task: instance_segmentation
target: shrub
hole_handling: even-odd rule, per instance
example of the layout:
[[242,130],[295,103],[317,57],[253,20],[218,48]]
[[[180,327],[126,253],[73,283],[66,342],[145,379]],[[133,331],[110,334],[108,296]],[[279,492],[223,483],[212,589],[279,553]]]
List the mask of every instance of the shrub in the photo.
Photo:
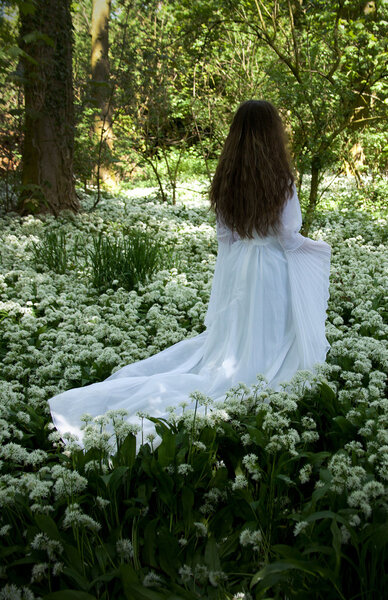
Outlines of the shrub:
[[93,286],[99,290],[105,290],[113,286],[120,287],[130,291],[140,282],[145,283],[162,264],[172,266],[173,258],[171,251],[164,248],[162,244],[141,231],[132,230],[121,237],[113,239],[101,233],[92,238],[92,248],[88,250],[91,265]]

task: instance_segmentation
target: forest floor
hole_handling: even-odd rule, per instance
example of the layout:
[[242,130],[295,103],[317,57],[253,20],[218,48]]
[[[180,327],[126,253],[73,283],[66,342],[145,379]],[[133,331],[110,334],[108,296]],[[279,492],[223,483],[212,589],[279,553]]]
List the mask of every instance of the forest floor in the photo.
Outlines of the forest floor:
[[[272,586],[290,585],[280,566],[275,578],[269,566],[287,559],[292,538],[298,546],[300,565],[300,591],[319,574],[328,585],[316,584],[321,598],[351,598],[352,586],[368,586],[378,598],[379,561],[371,556],[385,546],[368,547],[368,533],[379,536],[386,521],[388,472],[388,410],[386,373],[388,368],[387,244],[388,236],[387,217],[382,199],[383,189],[370,184],[360,191],[344,178],[327,190],[309,236],[326,240],[332,247],[330,297],[327,315],[327,338],[332,346],[316,377],[301,371],[295,378],[291,394],[266,392],[259,385],[252,391],[240,388],[231,393],[223,410],[193,426],[193,412],[180,410],[173,421],[183,437],[173,443],[167,431],[155,459],[162,466],[151,468],[152,440],[135,460],[132,449],[112,462],[98,425],[89,448],[89,463],[82,462],[74,441],[65,450],[51,424],[47,399],[63,390],[102,380],[123,366],[151,355],[187,337],[202,332],[217,252],[214,220],[201,185],[191,181],[179,191],[176,205],[161,203],[155,188],[138,187],[104,195],[95,211],[90,211],[95,197],[83,193],[81,213],[39,217],[3,216],[0,225],[0,442],[0,534],[3,543],[0,553],[0,598],[23,584],[38,595],[64,589],[83,590],[84,598],[122,598],[115,576],[126,590],[154,588],[145,598],[179,598],[264,598]],[[130,284],[96,260],[96,239],[121,240],[140,230],[160,257],[150,266],[150,277]],[[141,460],[143,480],[119,481],[111,494],[106,495],[91,481],[89,468],[98,455],[102,475]],[[150,508],[142,514],[134,504],[125,518],[131,520],[132,537],[124,535],[114,514],[107,515],[103,504],[122,492],[120,485],[131,486],[131,495]],[[269,509],[259,492],[265,481],[272,504],[277,497],[276,510],[257,517],[261,504]],[[100,535],[98,544],[109,549],[98,557],[80,530],[89,528],[89,535]],[[156,520],[160,528],[169,502],[171,510],[163,544],[159,547],[155,532]],[[65,552],[49,553],[39,541],[45,535],[63,545]],[[314,545],[317,565],[313,578],[303,561]],[[231,510],[234,501],[241,506],[222,518],[230,521],[233,534],[217,518],[217,512]],[[270,399],[266,415],[257,408],[265,393]],[[164,489],[165,500],[153,500],[154,485]],[[162,554],[170,544],[174,557],[169,565]],[[352,559],[339,571],[340,551]],[[184,488],[174,478],[171,463],[185,481]],[[77,572],[71,571],[71,562],[83,556]],[[243,396],[255,420],[240,407]],[[211,467],[205,478],[201,452]],[[225,447],[234,458],[223,465]],[[291,496],[296,502],[292,516],[287,505]],[[362,539],[367,548],[365,557],[358,554]],[[178,497],[182,497],[183,508],[171,508]],[[328,519],[332,525],[322,528],[318,519]],[[256,516],[241,508],[244,499]],[[102,526],[93,528],[100,510]],[[133,518],[142,536],[135,538]],[[188,431],[196,434],[195,450]],[[147,549],[148,537],[157,550]],[[80,479],[66,479],[68,471]],[[365,582],[351,583],[352,576]]]

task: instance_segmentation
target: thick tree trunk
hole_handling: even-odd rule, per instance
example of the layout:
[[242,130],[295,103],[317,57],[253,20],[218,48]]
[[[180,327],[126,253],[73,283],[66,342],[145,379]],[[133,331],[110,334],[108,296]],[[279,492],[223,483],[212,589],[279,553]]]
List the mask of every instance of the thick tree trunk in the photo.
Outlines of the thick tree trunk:
[[308,235],[314,216],[316,208],[318,197],[319,176],[320,170],[320,162],[319,157],[313,157],[311,165],[311,178],[309,199],[309,203],[306,212],[301,233],[306,236]]
[[92,37],[91,68],[91,92],[94,106],[99,109],[99,113],[96,117],[94,124],[94,133],[98,136],[99,142],[99,159],[96,173],[97,177],[104,181],[110,180],[110,176],[108,164],[108,158],[111,152],[113,145],[112,122],[111,90],[109,81],[110,77],[109,54],[109,20],[110,16],[111,0],[93,0],[91,33]]
[[24,140],[22,154],[22,190],[20,195],[18,209],[21,214],[48,212],[57,215],[62,209],[70,209],[76,212],[80,208],[76,194],[73,172],[74,117],[72,77],[72,26],[70,10],[70,0],[36,0],[36,9],[34,14],[25,14],[21,10],[20,46],[31,58],[23,58],[25,106]]

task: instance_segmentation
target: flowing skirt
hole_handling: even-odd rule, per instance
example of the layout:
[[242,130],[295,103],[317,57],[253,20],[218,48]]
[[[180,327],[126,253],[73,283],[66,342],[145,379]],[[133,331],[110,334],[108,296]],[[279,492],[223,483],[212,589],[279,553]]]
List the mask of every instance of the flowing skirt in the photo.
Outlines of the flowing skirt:
[[[329,281],[330,248],[325,242],[309,240],[300,248],[291,252],[285,252],[275,236],[261,239],[240,240],[232,244],[219,244],[211,295],[205,321],[206,329],[203,333],[181,341],[153,356],[123,367],[102,382],[68,390],[48,400],[53,422],[60,433],[70,432],[78,436],[82,444],[81,415],[86,412],[94,417],[113,409],[126,409],[128,413],[127,422],[140,424],[139,411],[155,417],[167,417],[169,406],[177,406],[184,400],[192,407],[189,396],[192,391],[199,391],[217,401],[224,400],[226,392],[233,386],[241,382],[252,386],[257,380],[257,375],[264,375],[271,387],[276,389],[280,383],[289,381],[298,369],[311,369],[315,363],[324,362],[329,345],[325,336],[325,323]],[[155,431],[152,421],[143,420],[144,435]]]

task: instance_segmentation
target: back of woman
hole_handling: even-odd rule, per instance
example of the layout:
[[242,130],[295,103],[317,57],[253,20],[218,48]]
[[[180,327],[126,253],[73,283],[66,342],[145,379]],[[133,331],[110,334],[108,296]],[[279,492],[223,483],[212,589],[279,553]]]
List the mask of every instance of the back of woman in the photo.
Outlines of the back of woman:
[[[325,323],[329,284],[330,248],[325,242],[309,240],[299,233],[302,222],[301,212],[285,143],[284,131],[277,111],[269,102],[252,100],[242,104],[236,113],[223,149],[210,191],[210,202],[217,215],[218,254],[208,309],[205,320],[206,331],[180,342],[147,359],[125,366],[102,382],[66,391],[49,400],[53,422],[62,435],[68,430],[82,439],[81,418],[84,412],[94,416],[119,408],[127,411],[127,421],[137,427],[141,422],[137,412],[147,413],[154,417],[167,417],[167,406],[177,406],[197,390],[217,401],[222,401],[230,387],[240,382],[250,385],[255,383],[258,375],[264,376],[270,386],[277,388],[281,383],[289,381],[298,369],[311,369],[315,363],[324,362],[329,345],[325,335]],[[154,423],[145,421],[142,433],[154,433]]]

